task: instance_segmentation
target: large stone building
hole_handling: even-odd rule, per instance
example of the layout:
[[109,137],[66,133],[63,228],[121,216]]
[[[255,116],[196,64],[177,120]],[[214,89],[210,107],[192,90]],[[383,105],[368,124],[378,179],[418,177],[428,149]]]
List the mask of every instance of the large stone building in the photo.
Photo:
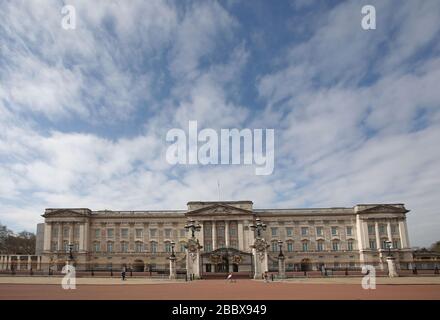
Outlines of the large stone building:
[[126,266],[135,270],[168,269],[168,259],[174,242],[177,259],[177,268],[185,269],[185,245],[189,235],[185,226],[190,219],[201,225],[201,230],[194,234],[202,247],[200,267],[203,273],[230,271],[252,271],[252,245],[255,238],[253,226],[258,217],[266,226],[263,236],[268,244],[268,270],[276,270],[278,265],[279,243],[281,239],[287,270],[321,270],[323,265],[328,268],[357,268],[364,264],[371,264],[381,268],[386,268],[385,258],[388,253],[385,241],[392,241],[391,252],[396,259],[397,268],[409,268],[412,260],[406,221],[407,210],[403,204],[362,204],[347,208],[271,209],[254,209],[252,201],[237,201],[205,202],[196,201],[188,203],[187,210],[157,211],[95,211],[85,208],[46,209],[44,215],[45,221],[44,226],[43,265],[61,268],[68,257],[69,244],[73,244],[73,253],[77,269],[116,269]]

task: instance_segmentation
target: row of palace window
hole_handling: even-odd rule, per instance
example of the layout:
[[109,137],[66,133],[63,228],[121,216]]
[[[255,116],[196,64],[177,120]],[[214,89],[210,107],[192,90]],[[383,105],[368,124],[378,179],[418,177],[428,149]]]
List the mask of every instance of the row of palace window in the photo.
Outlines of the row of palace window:
[[[379,234],[382,235],[386,235],[387,233],[387,225],[385,224],[378,224]],[[394,234],[398,234],[399,232],[399,226],[396,224],[391,224],[391,233]],[[371,235],[375,235],[375,225],[373,224],[369,224],[368,227],[368,234]]]
[[[62,235],[64,238],[68,238],[70,235],[70,227],[68,226],[64,226],[62,229]],[[60,227],[58,226],[54,226],[52,229],[52,236],[54,237],[58,237]],[[80,230],[79,226],[75,225],[73,229],[74,235],[75,238],[79,238]]]
[[[375,238],[370,238],[369,241],[369,245],[370,249],[377,249],[377,243]],[[398,249],[401,247],[399,239],[393,239],[392,242],[392,248],[397,249]],[[381,249],[387,249],[387,244],[388,238],[384,239],[382,239],[380,245],[381,245]]]
[[[330,227],[331,235],[334,236],[339,236],[340,232],[340,227],[336,226],[332,226]],[[308,227],[301,227],[300,230],[300,235],[303,236],[309,236],[310,232],[310,228]],[[315,227],[316,235],[316,236],[320,236],[323,237],[324,235],[324,227],[320,226]],[[286,227],[285,229],[287,238],[288,237],[292,237],[294,234],[294,228],[292,227]],[[272,237],[279,236],[279,228],[277,227],[271,227],[271,233]],[[345,232],[347,236],[352,236],[353,234],[353,227],[351,226],[346,226],[345,228]]]
[[[120,233],[120,238],[128,238],[129,234],[129,229],[127,228],[121,228],[119,229]],[[106,232],[106,237],[109,238],[114,238],[115,236],[115,230],[112,228],[107,228],[105,232]],[[135,231],[135,237],[138,238],[142,238],[144,234],[144,229],[140,228],[136,228]],[[165,238],[171,238],[173,229],[169,228],[163,229],[164,233]],[[157,237],[158,235],[158,229],[152,228],[153,229],[149,229],[149,236],[152,237]],[[101,229],[97,228],[94,231],[95,238],[101,238]],[[179,230],[180,234],[180,237],[185,237],[186,235],[186,231],[185,229],[181,229]]]
[[[158,247],[158,243],[152,240],[149,244],[149,248],[147,248],[143,242],[137,241],[135,244],[134,249],[136,253],[144,252],[148,251],[152,253],[157,253],[159,248]],[[106,244],[105,252],[110,253],[115,252],[114,242],[108,241]],[[122,241],[120,244],[120,248],[119,252],[127,253],[129,249],[129,245],[128,242]],[[101,242],[93,242],[93,252],[101,252]],[[171,242],[167,241],[164,244],[164,251],[170,253],[171,253],[172,249]],[[185,243],[181,242],[176,249],[177,252],[185,252]]]
[[[59,251],[57,250],[67,251],[65,252],[69,251],[69,241],[63,241],[62,243],[62,247],[57,246],[59,245],[57,241],[52,241],[52,251]],[[74,242],[73,245],[72,250],[75,251],[79,251],[79,244],[78,242]]]
[[[335,240],[331,242],[331,250],[334,251],[339,251],[341,250],[341,246],[340,241],[336,240]],[[310,251],[310,242],[308,241],[301,241],[301,251],[305,252]],[[325,242],[323,241],[317,241],[316,244],[316,251],[325,251],[326,249]],[[279,245],[277,241],[272,241],[271,244],[271,252],[275,252],[279,251]],[[294,245],[293,241],[287,241],[286,244],[286,248],[288,252],[293,252],[294,250]],[[347,250],[349,251],[353,251],[354,249],[354,241],[347,241]]]

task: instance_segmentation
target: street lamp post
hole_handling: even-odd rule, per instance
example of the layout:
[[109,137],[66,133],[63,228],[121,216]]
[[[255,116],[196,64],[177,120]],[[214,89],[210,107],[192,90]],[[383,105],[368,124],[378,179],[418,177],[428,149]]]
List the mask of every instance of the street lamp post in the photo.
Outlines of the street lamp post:
[[176,266],[176,258],[174,250],[175,244],[174,240],[170,242],[171,248],[171,254],[169,258],[170,262],[170,273],[169,278],[172,279],[176,279],[177,275]]
[[278,260],[278,275],[280,279],[285,278],[285,257],[282,251],[282,247],[283,243],[281,240],[278,240],[279,251]]
[[387,249],[388,249],[388,257],[391,257],[392,241],[388,240],[389,241],[385,241]]
[[72,251],[73,251],[73,246],[75,246],[71,243],[70,242],[68,246],[69,250],[69,261],[72,261],[74,259]]

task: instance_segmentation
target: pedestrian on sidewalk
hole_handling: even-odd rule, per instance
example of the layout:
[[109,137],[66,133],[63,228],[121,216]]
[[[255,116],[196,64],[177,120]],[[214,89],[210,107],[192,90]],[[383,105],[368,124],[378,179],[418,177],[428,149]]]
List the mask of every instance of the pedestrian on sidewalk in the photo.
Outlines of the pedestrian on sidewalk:
[[123,267],[121,273],[121,280],[124,281],[126,280],[126,271],[125,267]]

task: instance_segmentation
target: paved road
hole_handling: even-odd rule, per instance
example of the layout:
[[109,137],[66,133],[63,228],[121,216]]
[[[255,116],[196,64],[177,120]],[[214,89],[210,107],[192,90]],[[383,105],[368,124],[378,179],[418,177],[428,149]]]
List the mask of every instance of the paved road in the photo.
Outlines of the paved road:
[[246,280],[239,280],[235,283],[228,283],[223,280],[207,280],[178,283],[115,285],[78,285],[76,290],[63,290],[60,285],[50,284],[0,284],[0,299],[56,299],[60,300],[67,299],[124,299],[137,300],[141,299],[150,300],[156,299],[161,300],[176,300],[187,299],[216,300],[265,299],[386,299],[431,299],[440,300],[440,285],[436,284],[425,285],[421,284],[377,285],[375,290],[363,290],[360,284],[328,284],[306,283],[276,282],[265,283],[260,281]]

